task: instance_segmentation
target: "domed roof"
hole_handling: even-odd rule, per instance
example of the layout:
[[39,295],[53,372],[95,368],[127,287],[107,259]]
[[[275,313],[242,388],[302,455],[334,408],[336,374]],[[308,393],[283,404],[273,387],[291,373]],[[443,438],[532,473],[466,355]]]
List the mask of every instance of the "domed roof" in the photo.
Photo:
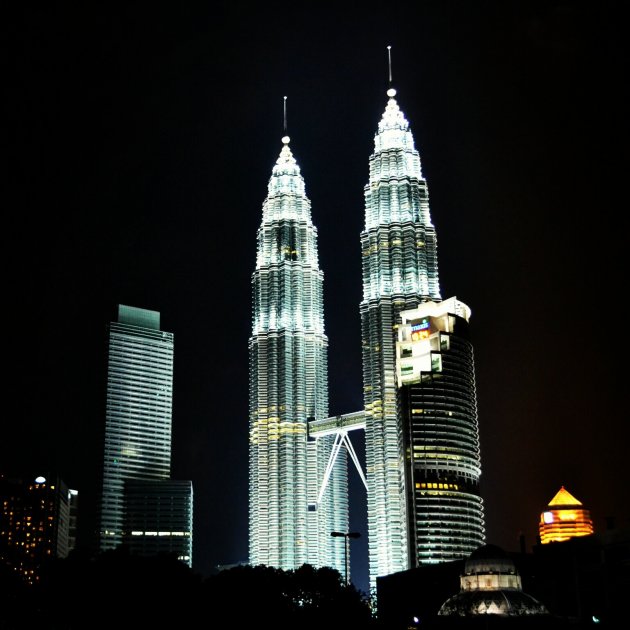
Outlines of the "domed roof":
[[464,573],[460,578],[461,589],[459,593],[446,600],[437,614],[445,616],[473,616],[485,614],[494,614],[504,616],[543,615],[549,614],[544,606],[535,599],[522,591],[520,577],[512,560],[504,550],[494,545],[484,545],[473,552],[466,561]]
[[444,616],[473,616],[485,614],[495,614],[505,616],[544,615],[549,614],[544,606],[534,598],[518,590],[497,590],[493,591],[477,591],[461,592],[448,599],[439,610],[438,614]]
[[473,552],[466,561],[464,570],[465,574],[507,573],[512,574],[516,573],[515,565],[505,551],[496,545],[487,544],[480,547]]

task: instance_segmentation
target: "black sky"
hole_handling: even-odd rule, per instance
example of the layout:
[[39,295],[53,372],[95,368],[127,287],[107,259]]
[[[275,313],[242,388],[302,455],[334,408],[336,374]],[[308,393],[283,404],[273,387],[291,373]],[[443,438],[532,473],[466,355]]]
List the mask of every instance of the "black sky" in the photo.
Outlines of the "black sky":
[[[329,351],[330,413],[353,411],[362,407],[359,307],[361,289],[359,234],[363,224],[363,194],[376,127],[386,103],[386,45],[392,44],[398,101],[410,122],[430,190],[432,216],[437,230],[442,295],[456,295],[472,307],[488,541],[516,550],[520,530],[533,545],[539,513],[562,483],[591,509],[599,531],[608,515],[628,527],[627,492],[623,467],[628,434],[625,387],[624,249],[626,110],[620,3],[550,2],[389,2],[376,12],[365,6],[307,9],[261,3],[257,10],[240,3],[127,3],[125,7],[62,4],[23,8],[5,21],[9,47],[4,124],[8,182],[5,195],[5,343],[9,358],[0,467],[10,472],[56,469],[89,500],[103,423],[106,326],[119,302],[161,311],[163,328],[176,333],[172,475],[193,480],[195,491],[195,565],[200,572],[247,557],[247,342],[251,325],[250,276],[255,264],[255,239],[270,172],[281,148],[283,95],[288,95],[290,144],[303,172],[319,237]],[[353,528],[365,535],[353,544],[355,580],[366,589],[365,510],[358,485],[353,494]]]

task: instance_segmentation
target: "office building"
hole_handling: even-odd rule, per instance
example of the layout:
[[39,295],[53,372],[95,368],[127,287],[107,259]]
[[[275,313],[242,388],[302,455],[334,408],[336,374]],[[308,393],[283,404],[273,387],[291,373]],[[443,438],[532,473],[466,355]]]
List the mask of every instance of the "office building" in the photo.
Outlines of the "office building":
[[70,491],[65,483],[56,475],[47,474],[46,476],[33,476],[28,479],[0,476],[0,561],[21,576],[27,583],[34,584],[39,580],[41,565],[53,558],[65,558],[72,547],[70,539]]
[[430,217],[428,187],[422,174],[420,160],[408,122],[395,99],[396,91],[391,87],[387,93],[389,98],[375,137],[375,146],[369,162],[369,181],[365,188],[365,227],[361,234],[363,297],[360,307],[362,335],[366,454],[368,489],[368,519],[370,582],[373,588],[377,576],[408,569],[406,498],[403,446],[403,428],[398,410],[395,355],[395,329],[402,311],[413,309],[426,300],[440,301],[436,234]]
[[370,587],[375,588],[376,578],[423,564],[463,558],[485,541],[482,503],[479,491],[480,465],[473,355],[468,336],[469,307],[453,298],[441,305],[437,252],[437,239],[429,208],[429,192],[409,124],[395,99],[397,91],[390,86],[386,108],[379,124],[369,165],[369,181],[365,188],[365,227],[361,234],[363,297],[360,307],[362,334],[368,512]]
[[191,481],[168,480],[150,481],[128,480],[125,485],[126,511],[126,543],[133,554],[147,556],[163,554],[175,555],[179,559],[192,567],[192,485]]
[[[100,551],[107,551],[125,543],[136,553],[150,555],[169,548],[190,566],[192,554],[192,487],[190,481],[174,481],[170,480],[174,342],[173,333],[160,330],[160,312],[123,305],[119,305],[117,321],[110,323],[102,488],[100,518]],[[151,535],[131,534],[137,532],[172,532],[158,546]],[[180,531],[186,540],[180,544]],[[171,536],[176,541],[169,547]]]
[[483,544],[485,537],[483,504],[479,488],[481,469],[473,351],[469,336],[470,308],[454,297],[441,302],[425,302],[413,310],[401,312],[396,349],[396,375],[399,388],[405,462],[405,484],[407,491],[407,529],[410,568],[422,565],[455,560],[467,556]]
[[273,168],[263,209],[262,222],[258,231],[256,266],[252,277],[253,313],[252,335],[249,340],[250,371],[249,452],[249,535],[250,562],[291,570],[307,562],[315,566],[331,566],[344,571],[344,541],[331,537],[330,531],[347,531],[347,467],[345,452],[337,459],[324,495],[318,496],[334,437],[308,439],[308,420],[326,418],[328,411],[327,356],[328,341],[324,331],[323,292],[323,274],[318,263],[317,230],[312,221],[310,202],[306,195],[304,180],[285,135],[280,155]]

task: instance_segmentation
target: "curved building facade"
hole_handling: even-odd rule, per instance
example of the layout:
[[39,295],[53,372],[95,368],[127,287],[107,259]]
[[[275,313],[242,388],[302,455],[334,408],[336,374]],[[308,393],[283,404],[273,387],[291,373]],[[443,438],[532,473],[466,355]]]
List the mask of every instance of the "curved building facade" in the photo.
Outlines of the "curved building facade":
[[407,497],[407,526],[410,554],[409,567],[459,559],[468,555],[485,542],[483,502],[479,490],[481,471],[473,350],[468,333],[470,309],[454,297],[439,303],[427,302],[413,310],[402,312],[396,347],[397,363],[397,380],[400,387],[401,414],[404,428],[404,444]]
[[312,223],[310,202],[306,196],[304,182],[286,136],[280,155],[273,168],[263,209],[262,223],[258,231],[256,268],[252,277],[253,305],[253,327],[249,342],[250,364],[249,473],[250,499],[249,503],[250,563],[293,569],[307,562],[316,566],[332,566],[343,571],[343,543],[330,537],[331,530],[347,530],[347,465],[343,456],[338,459],[324,498],[317,504],[317,493],[332,444],[332,437],[309,442],[307,420],[326,418],[328,413],[327,358],[328,341],[324,331],[323,304],[323,274],[319,267],[316,228]]

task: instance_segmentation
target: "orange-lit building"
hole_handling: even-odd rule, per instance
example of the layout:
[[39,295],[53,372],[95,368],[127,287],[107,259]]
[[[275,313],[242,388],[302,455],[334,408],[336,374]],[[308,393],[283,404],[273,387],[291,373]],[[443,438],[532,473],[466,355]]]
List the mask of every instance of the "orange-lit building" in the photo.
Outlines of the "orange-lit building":
[[31,480],[8,478],[0,475],[0,561],[20,575],[26,582],[32,584],[38,581],[40,567],[47,559],[57,557],[66,557],[72,545],[70,530],[72,506],[77,497],[77,492],[69,489],[61,479],[49,476],[45,478],[41,476]]
[[593,526],[589,511],[583,508],[582,503],[573,496],[562,486],[558,492],[549,503],[547,509],[541,513],[539,527],[540,538],[542,544],[565,541],[571,538],[593,534]]

